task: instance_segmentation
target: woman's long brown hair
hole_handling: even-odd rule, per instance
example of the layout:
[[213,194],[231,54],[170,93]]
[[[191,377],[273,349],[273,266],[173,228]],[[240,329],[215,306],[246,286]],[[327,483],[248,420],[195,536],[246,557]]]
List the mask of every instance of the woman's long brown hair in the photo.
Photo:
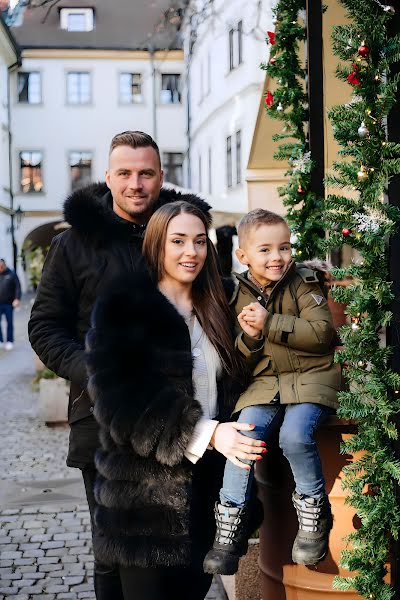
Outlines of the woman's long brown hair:
[[[192,285],[192,299],[194,311],[204,331],[217,351],[227,372],[234,376],[239,376],[243,371],[243,365],[234,348],[234,342],[232,334],[233,326],[233,317],[222,284],[218,268],[218,262],[215,248],[207,234],[207,255],[204,266]],[[184,201],[178,201],[166,204],[157,210],[150,219],[146,229],[143,246],[143,253],[150,274],[155,283],[161,281],[164,275],[164,261],[167,229],[171,220],[182,213],[192,215],[200,219],[208,234],[208,216],[201,211],[197,206]]]

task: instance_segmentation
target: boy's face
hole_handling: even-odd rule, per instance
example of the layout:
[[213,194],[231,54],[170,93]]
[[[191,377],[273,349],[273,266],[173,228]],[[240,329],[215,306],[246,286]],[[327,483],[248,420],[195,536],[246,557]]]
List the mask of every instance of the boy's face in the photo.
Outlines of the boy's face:
[[252,228],[248,233],[241,246],[236,252],[237,257],[241,263],[248,266],[252,274],[262,286],[274,282],[279,281],[292,259],[290,236],[290,232],[288,226],[284,223],[268,225],[264,224],[256,228]]

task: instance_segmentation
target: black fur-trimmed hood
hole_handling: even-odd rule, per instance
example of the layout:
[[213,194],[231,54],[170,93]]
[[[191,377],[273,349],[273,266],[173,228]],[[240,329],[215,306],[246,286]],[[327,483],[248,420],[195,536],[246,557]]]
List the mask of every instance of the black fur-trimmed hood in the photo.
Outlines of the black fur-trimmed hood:
[[[74,192],[67,198],[64,204],[64,219],[77,231],[86,236],[99,239],[120,239],[124,237],[130,238],[135,233],[133,224],[119,217],[112,209],[112,197],[110,191],[105,183],[95,183]],[[206,215],[211,224],[210,205],[195,194],[183,193],[167,188],[162,188],[158,199],[155,205],[154,210],[168,203],[176,201],[183,200],[195,205]]]

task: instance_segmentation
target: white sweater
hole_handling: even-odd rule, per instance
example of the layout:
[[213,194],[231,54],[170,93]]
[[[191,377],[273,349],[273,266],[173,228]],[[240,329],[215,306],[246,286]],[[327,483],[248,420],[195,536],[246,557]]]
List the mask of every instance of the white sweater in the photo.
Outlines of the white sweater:
[[189,327],[191,342],[193,361],[193,382],[195,391],[194,396],[201,406],[203,411],[203,416],[196,425],[193,432],[192,437],[185,451],[185,455],[192,463],[196,463],[203,455],[209,445],[212,436],[218,423],[215,419],[218,411],[217,386],[217,378],[221,375],[222,367],[220,358],[216,350],[205,333],[196,317],[194,317],[193,327]]

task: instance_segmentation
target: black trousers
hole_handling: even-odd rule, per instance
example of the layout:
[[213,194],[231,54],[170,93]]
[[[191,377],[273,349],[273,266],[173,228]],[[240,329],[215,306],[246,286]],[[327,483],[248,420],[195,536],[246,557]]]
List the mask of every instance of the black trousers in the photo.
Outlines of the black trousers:
[[[95,556],[94,569],[94,583],[95,595],[97,600],[124,600],[124,596],[122,590],[119,570],[97,561]],[[95,530],[94,517],[95,502],[94,493],[94,484],[96,476],[96,469],[89,467],[82,470],[82,473],[91,520],[92,536]]]
[[[204,600],[212,582],[212,576],[204,573],[202,564],[205,556],[212,545],[215,533],[214,504],[218,499],[218,493],[221,486],[225,459],[222,455],[214,451],[206,451],[204,457],[193,466],[190,535],[192,542],[191,562],[189,567],[165,567],[145,568],[133,567],[114,569],[95,560],[95,591],[97,600],[189,600]],[[92,469],[82,470],[92,521],[92,533],[95,527],[92,517],[95,505],[93,489],[96,472]]]

